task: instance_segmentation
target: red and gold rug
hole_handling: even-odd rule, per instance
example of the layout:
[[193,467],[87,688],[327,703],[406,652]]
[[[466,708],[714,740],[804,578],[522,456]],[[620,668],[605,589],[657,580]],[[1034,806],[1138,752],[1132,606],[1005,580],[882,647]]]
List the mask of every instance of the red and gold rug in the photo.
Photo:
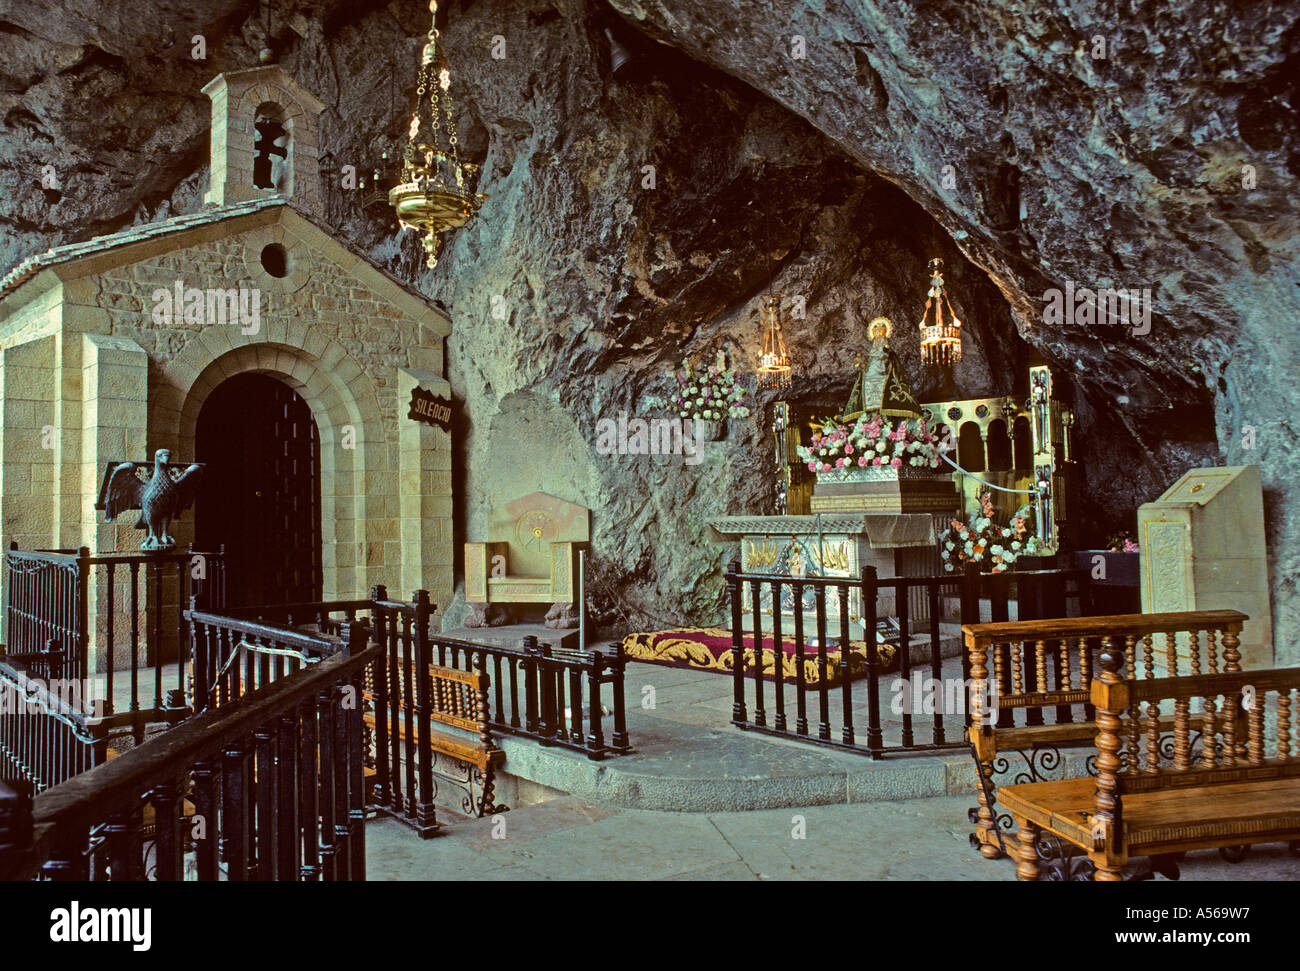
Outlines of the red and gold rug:
[[[731,630],[718,628],[683,628],[654,632],[633,633],[623,638],[622,647],[626,656],[636,660],[669,666],[695,668],[729,674],[733,672]],[[799,662],[794,641],[782,639],[782,676],[786,682],[797,683]],[[866,672],[866,644],[861,641],[851,641],[849,650],[848,675],[850,679],[862,678]],[[803,663],[805,684],[812,687],[821,684],[817,648],[805,644]],[[827,683],[834,684],[841,680],[844,665],[839,646],[827,650]],[[774,658],[772,638],[768,635],[762,643],[763,679],[773,681]],[[747,633],[743,638],[745,673],[751,678],[754,667],[753,636]],[[888,669],[894,662],[897,648],[881,642],[877,649],[882,671]]]

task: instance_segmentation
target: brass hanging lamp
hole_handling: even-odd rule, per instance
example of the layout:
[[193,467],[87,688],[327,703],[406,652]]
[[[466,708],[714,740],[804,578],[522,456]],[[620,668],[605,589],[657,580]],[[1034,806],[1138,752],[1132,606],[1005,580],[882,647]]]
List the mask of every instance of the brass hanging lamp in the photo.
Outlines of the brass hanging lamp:
[[[943,259],[935,258],[927,264],[931,274],[930,284],[923,316],[919,326],[922,362],[928,365],[949,365],[962,359],[961,322],[954,313],[945,293],[942,273]],[[947,311],[946,319],[944,313],[945,307]]]
[[389,191],[388,202],[395,208],[399,224],[404,229],[417,229],[423,232],[428,268],[437,265],[442,233],[463,226],[473,219],[487,195],[474,193],[469,183],[478,166],[460,161],[450,93],[450,72],[436,26],[437,0],[431,0],[429,7],[433,18],[418,73],[416,106],[411,119],[408,142],[405,149],[401,184]]
[[765,294],[760,301],[760,319],[764,330],[763,346],[757,371],[758,387],[763,388],[788,388],[792,380],[790,359],[781,332],[780,305],[780,294]]

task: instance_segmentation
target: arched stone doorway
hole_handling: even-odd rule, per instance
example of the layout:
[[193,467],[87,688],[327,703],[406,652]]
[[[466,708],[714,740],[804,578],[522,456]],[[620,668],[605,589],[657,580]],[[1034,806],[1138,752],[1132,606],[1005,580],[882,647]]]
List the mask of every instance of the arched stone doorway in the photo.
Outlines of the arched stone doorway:
[[321,503],[321,437],[307,401],[286,383],[264,373],[242,373],[221,382],[204,401],[195,428],[195,457],[208,465],[196,502],[195,527],[196,548],[209,550],[225,544],[227,605],[237,607],[257,604],[319,601],[323,593]]

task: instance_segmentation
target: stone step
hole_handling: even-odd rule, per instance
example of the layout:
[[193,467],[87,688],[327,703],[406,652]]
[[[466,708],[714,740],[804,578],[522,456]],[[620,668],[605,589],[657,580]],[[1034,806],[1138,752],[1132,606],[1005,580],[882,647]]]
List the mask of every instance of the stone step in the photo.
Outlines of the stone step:
[[570,750],[540,746],[533,740],[503,736],[497,740],[506,755],[497,783],[499,801],[516,807],[560,794],[622,808],[687,812],[732,811],[893,800],[969,793],[974,806],[974,772],[971,757],[956,749],[953,754],[894,757],[881,760],[735,729],[698,727],[630,712],[628,716],[629,732],[636,750],[631,754],[598,762]]

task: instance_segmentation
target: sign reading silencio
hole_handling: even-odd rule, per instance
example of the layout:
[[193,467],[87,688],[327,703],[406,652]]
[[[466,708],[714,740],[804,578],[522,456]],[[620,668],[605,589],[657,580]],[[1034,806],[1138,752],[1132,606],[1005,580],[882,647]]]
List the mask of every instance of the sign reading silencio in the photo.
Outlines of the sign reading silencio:
[[449,433],[454,413],[454,402],[449,399],[436,396],[431,392],[417,386],[413,389],[408,414],[408,418],[438,426]]

